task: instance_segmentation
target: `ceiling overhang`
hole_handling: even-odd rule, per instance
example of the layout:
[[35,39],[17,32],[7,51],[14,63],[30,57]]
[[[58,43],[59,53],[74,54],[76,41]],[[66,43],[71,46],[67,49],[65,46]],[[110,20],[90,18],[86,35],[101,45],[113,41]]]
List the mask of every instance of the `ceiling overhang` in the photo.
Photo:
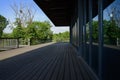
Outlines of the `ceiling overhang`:
[[[56,26],[70,26],[71,22],[71,18],[75,10],[74,11],[77,0],[34,0],[36,3],[44,12],[55,25]],[[98,8],[97,5],[98,7],[97,2],[98,4],[97,0],[93,0],[93,9],[94,13],[93,11],[93,16],[94,18],[97,14],[98,12]],[[115,0],[103,0],[104,2],[103,1],[104,5],[103,3],[103,8],[105,8]],[[86,10],[88,10],[87,8]],[[87,1],[88,3],[88,0]],[[87,7],[88,9],[88,6]]]

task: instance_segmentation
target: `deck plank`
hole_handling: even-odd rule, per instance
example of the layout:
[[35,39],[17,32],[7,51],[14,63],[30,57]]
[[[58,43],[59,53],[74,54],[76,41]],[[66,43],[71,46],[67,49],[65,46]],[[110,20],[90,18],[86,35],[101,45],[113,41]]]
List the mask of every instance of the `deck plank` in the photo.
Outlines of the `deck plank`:
[[74,48],[71,44],[67,43],[58,43],[54,44],[37,49],[29,52],[27,52],[23,54],[16,56],[13,57],[2,61],[0,61],[0,80],[98,80],[96,76],[94,74],[81,58],[77,56],[76,50]]

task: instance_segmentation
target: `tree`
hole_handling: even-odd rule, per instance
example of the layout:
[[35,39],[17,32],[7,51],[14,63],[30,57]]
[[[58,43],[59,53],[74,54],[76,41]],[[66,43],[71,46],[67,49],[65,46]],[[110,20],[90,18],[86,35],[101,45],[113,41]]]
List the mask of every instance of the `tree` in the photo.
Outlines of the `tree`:
[[[33,29],[32,24],[34,17],[36,11],[35,8],[34,9],[32,5],[30,6],[25,5],[27,4],[21,4],[17,5],[15,2],[12,6],[11,4],[11,7],[15,15],[16,22],[15,20],[14,24],[16,25],[16,28],[13,29],[13,36],[16,38],[20,38],[24,40],[25,38],[25,40],[28,39],[28,42],[27,40],[26,43],[27,41],[29,45],[29,40],[31,40],[29,38],[32,38],[33,36],[33,33],[32,33],[30,33],[32,29],[32,32],[34,31],[34,27]],[[25,31],[28,31],[30,34],[27,36],[29,37],[27,37],[25,33],[27,32]],[[31,28],[29,28],[26,30],[26,27],[29,27]],[[31,34],[32,34],[32,37],[31,36]]]
[[22,4],[16,5],[16,3],[12,4],[14,5],[11,5],[12,10],[14,11],[15,17],[17,21],[15,22],[19,22],[17,23],[21,24],[22,27],[24,27],[28,24],[29,26],[33,21],[36,11],[33,7],[34,6],[29,6],[29,8],[26,4]]
[[39,23],[38,23],[37,27],[36,25],[37,31],[37,32],[39,39],[40,39],[43,40],[41,39],[45,40],[52,39],[52,31],[50,30],[51,26],[49,22],[47,21]]
[[34,38],[38,38],[36,31],[37,30],[34,24],[34,23],[30,25],[28,25],[28,27],[26,29],[26,38],[30,38],[30,39],[32,38],[36,39]]
[[115,22],[118,27],[120,27],[120,1],[118,0],[116,0],[110,7],[107,12],[108,12],[108,16],[112,18]]
[[13,38],[13,35],[10,33],[3,33],[2,36],[2,38]]
[[32,7],[30,6],[29,8],[27,5],[21,4],[19,5],[13,4],[11,7],[13,10],[15,14],[15,19],[16,19],[15,23],[16,27],[13,31],[13,33],[14,37],[26,39],[24,40],[28,40],[28,44],[33,44],[40,43],[38,42],[43,40],[45,41],[49,39],[49,40],[52,39],[52,34],[53,34],[51,30],[50,31],[51,26],[49,22],[47,21],[43,22],[33,21],[33,19],[35,15],[36,10]]
[[93,21],[92,25],[93,27],[93,32],[92,37],[94,42],[98,42],[98,21]]
[[19,25],[17,27],[13,29],[13,33],[12,33],[15,39],[16,38],[24,38],[24,34],[25,36],[23,28]]
[[[106,44],[108,44],[115,45],[116,43],[116,38],[120,36],[119,33],[120,31],[118,30],[120,30],[116,24],[114,20],[110,21],[105,20],[103,21],[104,35],[104,40]],[[93,25],[92,23],[93,27],[93,35],[92,33],[93,40],[94,42],[98,42],[98,21],[93,21]]]
[[3,33],[3,31],[6,27],[8,23],[7,22],[6,18],[4,16],[0,15],[0,39]]
[[119,34],[118,35],[118,31],[117,27],[119,26],[116,25],[114,20],[110,21],[109,20],[109,24],[108,27],[106,31],[106,34],[110,44],[115,45],[116,45],[116,40]]
[[67,31],[62,33],[56,34],[54,34],[53,37],[53,41],[58,42],[68,42],[69,40],[69,32]]
[[31,44],[35,44],[40,42],[44,42],[48,40],[52,40],[52,31],[50,30],[51,26],[49,22],[45,21],[46,22],[40,22],[34,21],[36,22],[32,22],[32,24],[28,25],[26,29],[26,38],[30,39],[31,43]]
[[[110,7],[108,10],[108,14],[110,18],[114,25],[115,24],[117,26],[116,33],[117,31],[116,43],[118,47],[119,43],[120,35],[119,37],[120,29],[120,8],[119,4],[120,6],[120,1],[118,0],[114,1],[114,2]],[[115,40],[114,39],[114,41],[115,41]]]

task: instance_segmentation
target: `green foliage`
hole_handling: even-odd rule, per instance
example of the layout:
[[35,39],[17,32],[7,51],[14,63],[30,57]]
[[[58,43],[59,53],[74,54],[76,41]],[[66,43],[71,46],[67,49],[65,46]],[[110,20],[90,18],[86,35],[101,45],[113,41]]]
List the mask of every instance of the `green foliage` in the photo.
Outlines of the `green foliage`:
[[24,38],[25,32],[24,34],[24,29],[20,26],[22,25],[18,25],[15,29],[14,27],[13,34],[14,38]]
[[52,31],[50,30],[51,26],[49,23],[50,22],[45,22],[47,21],[40,23],[38,23],[37,27],[36,25],[37,30],[38,38],[45,40],[48,39],[52,39]]
[[15,19],[17,20],[13,23],[16,25],[16,28],[13,29],[13,33],[12,33],[14,38],[24,38],[25,37],[24,34],[25,36],[24,28],[21,23],[20,19],[18,18]]
[[118,34],[119,36],[118,31],[119,30],[117,25],[116,25],[114,20],[110,22],[109,22],[108,26],[110,27],[107,27],[106,34],[110,44],[115,45],[116,44],[116,40],[118,36],[119,38]]
[[33,24],[28,25],[27,29],[26,30],[26,36],[24,37],[31,39],[31,44],[35,44],[40,42],[44,42],[48,40],[52,40],[52,34],[53,34],[51,30],[50,31],[51,26],[49,22],[45,21],[46,22],[36,22],[38,21],[31,23]]
[[4,16],[0,15],[0,39],[3,33],[3,31],[6,27],[8,23],[7,22],[6,18]]
[[[116,38],[120,38],[119,31],[120,33],[120,28],[118,28],[117,24],[116,26],[114,19],[113,21],[109,21],[105,20],[103,21],[104,35],[104,40],[105,44],[110,44],[115,45],[116,43]],[[93,25],[92,23],[93,28],[93,32],[92,37],[94,42],[98,42],[98,21],[93,21]]]
[[97,42],[98,40],[98,21],[94,21],[92,24],[93,28],[93,32],[92,37],[94,42]]
[[34,27],[34,23],[30,25],[28,25],[28,27],[26,29],[26,36],[24,37],[29,38],[31,39],[32,38],[37,38],[37,35],[36,30],[37,30],[35,26]]
[[3,33],[2,36],[2,38],[14,38],[12,34],[10,33]]
[[54,34],[53,37],[53,41],[58,42],[68,42],[69,40],[69,32],[67,31],[62,33],[56,34]]
[[31,44],[36,44],[44,41],[44,42],[48,40],[52,40],[52,36],[53,34],[51,30],[50,31],[51,26],[49,22],[45,21],[46,22],[36,22],[38,21],[32,22],[30,25],[29,23],[27,27],[22,27],[20,22],[19,24],[19,21],[16,21],[16,23],[17,27],[15,29],[14,27],[13,34],[14,38],[22,38],[26,40],[30,39]]

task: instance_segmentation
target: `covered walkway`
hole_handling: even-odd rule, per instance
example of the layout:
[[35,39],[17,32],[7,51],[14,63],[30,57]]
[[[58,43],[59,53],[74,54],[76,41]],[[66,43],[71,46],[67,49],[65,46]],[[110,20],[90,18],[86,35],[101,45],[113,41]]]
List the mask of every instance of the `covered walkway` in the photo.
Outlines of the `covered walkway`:
[[77,56],[77,52],[76,51],[72,45],[68,43],[57,43],[49,45],[30,51],[13,57],[3,60],[0,61],[0,80],[98,80],[94,73],[91,70],[88,66],[82,59],[82,58]]
[[[50,19],[54,24],[56,26],[69,26],[70,34],[70,43],[76,48],[78,55],[79,56],[87,63],[99,78],[101,80],[116,80],[120,79],[119,75],[116,73],[120,73],[119,63],[120,59],[120,50],[112,48],[106,47],[104,45],[104,25],[103,27],[104,21],[103,23],[104,16],[103,12],[105,8],[106,8],[116,0],[68,0],[34,0],[35,2],[44,12]],[[92,22],[93,24],[93,18],[96,16],[98,16],[98,26],[97,30],[98,32],[97,39],[98,45],[95,46],[93,43],[93,27]],[[89,79],[84,79],[87,80]]]
[[[69,26],[70,28],[70,44],[68,43],[59,43],[53,44],[36,49],[28,52],[26,52],[17,56],[0,61],[0,80],[98,80],[97,76],[98,78],[99,76],[99,80],[117,80],[120,78],[119,76],[120,70],[119,66],[120,56],[120,50],[119,50],[112,48],[105,47],[103,43],[104,43],[103,26],[103,10],[115,0],[69,0],[71,1],[65,0],[34,0],[39,7],[40,7],[56,26]],[[93,43],[92,36],[92,20],[98,13],[98,34],[99,32],[98,39],[98,45],[94,45]],[[89,26],[89,44],[87,44],[86,25],[87,23]]]

